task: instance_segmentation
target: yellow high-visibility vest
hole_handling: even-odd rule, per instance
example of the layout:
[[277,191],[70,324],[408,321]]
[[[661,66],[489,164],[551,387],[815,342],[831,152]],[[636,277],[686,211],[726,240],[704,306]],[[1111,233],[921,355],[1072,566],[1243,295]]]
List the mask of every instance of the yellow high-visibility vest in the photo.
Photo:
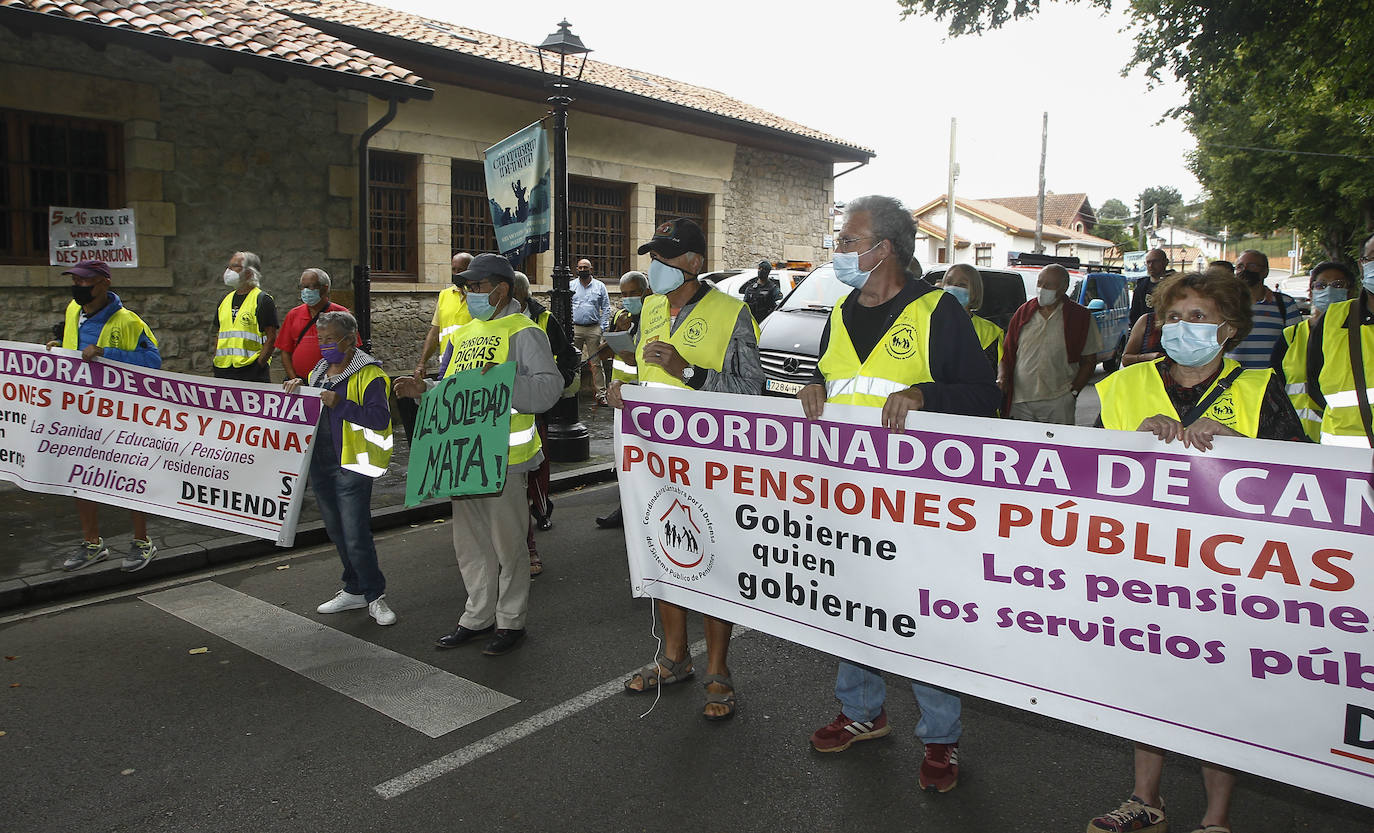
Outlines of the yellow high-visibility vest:
[[[1340,445],[1364,448],[1370,447],[1359,411],[1356,383],[1350,357],[1349,334],[1346,325],[1352,304],[1361,304],[1366,293],[1362,292],[1357,298],[1331,304],[1324,314],[1322,349],[1323,353],[1323,365],[1317,381],[1326,402],[1321,424],[1320,439],[1321,444]],[[1374,326],[1361,325],[1360,330],[1360,342],[1367,374],[1374,373]],[[1367,397],[1374,402],[1374,388],[1367,388]]]
[[[489,321],[471,319],[454,331],[451,338],[453,350],[444,375],[448,376],[458,371],[482,367],[489,363],[500,364],[508,360],[510,338],[518,331],[539,326],[523,315],[511,314]],[[527,462],[539,452],[542,446],[535,424],[535,415],[519,412],[512,408],[510,416],[510,431],[508,464],[512,466]]]
[[455,331],[461,326],[472,320],[471,315],[467,307],[465,294],[455,286],[447,288],[439,293],[437,314],[439,330],[438,352],[441,357]]
[[907,305],[862,363],[843,322],[842,306],[844,299],[836,303],[831,313],[828,346],[817,365],[826,382],[827,402],[883,407],[889,395],[921,383],[933,381],[929,361],[931,317],[943,292],[931,291],[922,295]]
[[[155,348],[158,343],[150,329],[140,317],[126,308],[122,306],[106,320],[96,342],[96,346],[130,351],[136,349],[141,336],[146,335]],[[79,349],[79,333],[81,306],[72,300],[66,310],[62,346],[68,349]]]
[[[636,350],[637,380],[645,385],[663,385],[680,388],[688,388],[683,380],[644,360],[643,351],[646,344],[656,340],[672,344],[683,359],[691,365],[717,371],[722,371],[725,356],[740,310],[745,308],[743,302],[712,287],[693,307],[690,313],[676,330],[672,330],[672,316],[667,295],[652,295],[645,299],[641,314],[641,330]],[[753,327],[757,339],[758,330],[756,322]]]
[[[1116,430],[1136,431],[1147,418],[1160,414],[1181,419],[1167,393],[1157,365],[1167,359],[1162,357],[1151,362],[1142,362],[1122,368],[1095,384],[1101,403],[1101,417],[1104,427]],[[1263,398],[1273,372],[1269,367],[1243,370],[1229,388],[1220,394],[1200,418],[1209,418],[1251,438],[1256,437]],[[1217,377],[1204,393],[1204,399],[1219,382],[1241,365],[1227,357]]]
[[254,286],[243,298],[237,314],[233,313],[232,300],[235,294],[231,292],[225,296],[218,308],[219,330],[213,364],[217,368],[246,367],[255,362],[259,353],[264,347],[265,336],[258,321],[257,302],[262,289]]
[[[342,427],[340,467],[374,478],[380,477],[386,472],[392,453],[392,428],[390,423],[380,432],[343,420]],[[376,365],[366,365],[349,377],[346,396],[348,400],[362,407],[364,393],[369,385],[377,378],[383,379],[388,400],[390,393],[390,378]]]
[[997,360],[999,367],[1004,356],[1005,336],[1005,331],[993,322],[976,315],[971,315],[971,319],[980,344],[984,351],[993,343],[997,343]]
[[1287,346],[1282,365],[1286,381],[1285,390],[1299,417],[1306,435],[1314,442],[1320,442],[1322,417],[1322,410],[1307,392],[1307,350],[1310,333],[1309,320],[1285,327],[1282,334]]

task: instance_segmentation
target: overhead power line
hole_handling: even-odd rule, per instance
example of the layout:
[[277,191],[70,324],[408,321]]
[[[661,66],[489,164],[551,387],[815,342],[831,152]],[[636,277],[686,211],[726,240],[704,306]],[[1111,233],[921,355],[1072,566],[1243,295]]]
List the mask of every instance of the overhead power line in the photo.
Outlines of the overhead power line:
[[1367,161],[1374,160],[1374,156],[1366,155],[1290,150],[1236,145],[1208,140],[1200,140],[1200,143],[1217,147],[1240,150],[1281,154],[1347,159]]

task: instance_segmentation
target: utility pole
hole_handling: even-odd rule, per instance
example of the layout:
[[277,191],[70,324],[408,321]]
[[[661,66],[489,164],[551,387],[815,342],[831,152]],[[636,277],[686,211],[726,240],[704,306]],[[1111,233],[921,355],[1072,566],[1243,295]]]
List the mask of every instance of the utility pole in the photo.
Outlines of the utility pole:
[[946,204],[945,242],[946,246],[946,255],[945,262],[951,264],[955,262],[954,256],[955,250],[954,239],[955,195],[955,182],[957,174],[956,153],[956,129],[957,119],[952,117],[950,128],[950,142]]
[[1040,164],[1034,250],[1038,254],[1044,252],[1042,237],[1044,214],[1045,190],[1045,172],[1047,149],[1048,112],[1044,111],[1042,122],[1042,148]]
[[1142,250],[1146,249],[1147,243],[1147,236],[1145,228],[1145,224],[1143,206],[1143,196],[1138,196],[1137,203],[1137,230],[1139,231],[1140,247]]

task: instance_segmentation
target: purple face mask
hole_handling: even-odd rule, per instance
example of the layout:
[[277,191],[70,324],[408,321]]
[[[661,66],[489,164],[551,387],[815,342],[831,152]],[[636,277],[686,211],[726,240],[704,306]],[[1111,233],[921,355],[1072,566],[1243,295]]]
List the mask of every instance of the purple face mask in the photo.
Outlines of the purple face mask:
[[346,351],[342,349],[336,344],[322,344],[320,346],[320,351],[323,358],[332,364],[338,364],[344,361],[347,355]]

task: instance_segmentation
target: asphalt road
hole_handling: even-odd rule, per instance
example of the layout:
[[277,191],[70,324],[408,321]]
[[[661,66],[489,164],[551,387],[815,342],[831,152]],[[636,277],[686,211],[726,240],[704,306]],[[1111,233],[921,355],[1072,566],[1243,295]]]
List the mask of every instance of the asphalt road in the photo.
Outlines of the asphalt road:
[[[51,831],[558,831],[686,829],[696,831],[1081,831],[1090,816],[1113,808],[1130,793],[1131,746],[1122,740],[973,698],[965,699],[962,783],[945,796],[921,793],[914,784],[922,747],[910,734],[918,715],[908,688],[890,679],[891,736],[827,756],[809,750],[808,735],[839,711],[831,696],[834,658],[753,631],[736,639],[731,662],[741,699],[737,719],[716,724],[701,719],[702,689],[693,683],[668,688],[659,702],[618,692],[620,679],[653,656],[649,602],[630,598],[622,537],[593,528],[591,517],[610,509],[617,493],[610,485],[559,498],[555,529],[539,537],[547,572],[534,583],[529,639],[513,655],[487,659],[475,646],[440,652],[431,642],[453,626],[463,598],[448,523],[396,530],[377,539],[399,623],[381,629],[361,611],[320,617],[313,608],[337,589],[337,556],[324,547],[144,588],[138,592],[0,619],[0,829],[8,833]],[[1235,831],[1370,831],[1374,811],[1245,775],[1235,798]],[[385,692],[407,689],[399,682],[436,669],[520,701],[434,738],[378,710],[427,712]],[[1167,769],[1164,790],[1176,832],[1196,827],[1204,803],[1196,763],[1175,757]],[[165,611],[168,589],[237,600],[210,631]],[[294,672],[339,644],[391,657],[335,661],[310,671],[328,684]],[[310,632],[297,643],[262,622],[291,621]],[[222,634],[268,642],[251,652]]]

